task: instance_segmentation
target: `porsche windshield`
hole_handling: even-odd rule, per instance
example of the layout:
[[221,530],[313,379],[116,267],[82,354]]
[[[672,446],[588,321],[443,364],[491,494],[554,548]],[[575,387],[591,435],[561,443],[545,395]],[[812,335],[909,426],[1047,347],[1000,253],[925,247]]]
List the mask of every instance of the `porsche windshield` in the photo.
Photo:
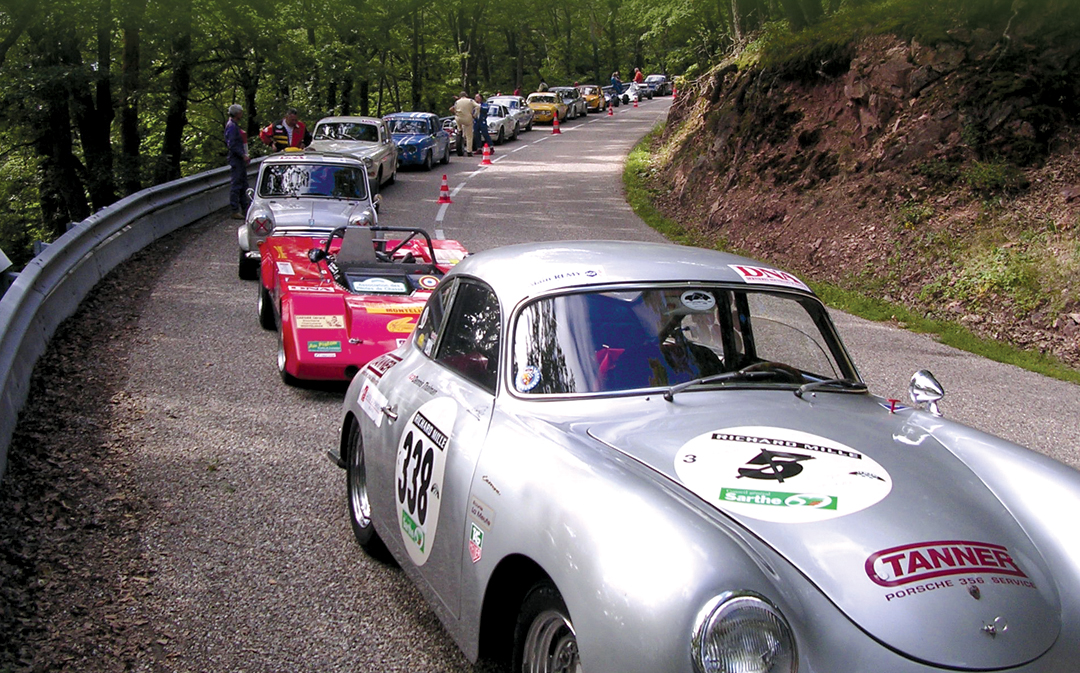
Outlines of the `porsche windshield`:
[[621,291],[566,294],[538,299],[520,311],[514,327],[512,384],[518,393],[541,394],[599,393],[670,386],[704,377],[745,370],[753,375],[724,377],[723,385],[792,386],[833,379],[858,379],[853,367],[836,337],[822,305],[813,298],[801,295],[714,286],[689,287],[684,285]]
[[324,197],[354,199],[364,199],[367,195],[367,178],[363,169],[355,166],[297,163],[268,165],[264,168],[260,176],[259,193],[260,197]]

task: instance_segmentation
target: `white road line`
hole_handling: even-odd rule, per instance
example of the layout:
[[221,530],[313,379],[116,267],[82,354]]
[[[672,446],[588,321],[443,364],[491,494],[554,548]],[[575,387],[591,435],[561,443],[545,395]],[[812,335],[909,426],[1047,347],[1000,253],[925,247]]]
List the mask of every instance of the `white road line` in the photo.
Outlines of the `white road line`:
[[443,203],[445,204],[441,204],[435,219],[436,222],[442,222],[445,216],[447,209],[450,204]]
[[435,231],[435,238],[439,240],[445,240],[445,236],[444,232],[441,228],[437,228]]
[[466,183],[462,182],[454,189],[449,193],[451,197],[455,196],[462,190]]

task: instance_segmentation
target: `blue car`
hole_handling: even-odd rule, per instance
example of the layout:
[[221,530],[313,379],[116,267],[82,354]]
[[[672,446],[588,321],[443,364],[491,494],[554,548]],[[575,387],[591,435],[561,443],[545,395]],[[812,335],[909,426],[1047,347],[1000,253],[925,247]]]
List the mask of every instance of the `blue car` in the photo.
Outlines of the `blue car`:
[[423,112],[402,112],[389,114],[384,117],[389,125],[393,141],[397,144],[399,165],[420,165],[426,170],[431,170],[437,158],[443,165],[450,162],[450,136],[442,127],[439,117],[435,114]]

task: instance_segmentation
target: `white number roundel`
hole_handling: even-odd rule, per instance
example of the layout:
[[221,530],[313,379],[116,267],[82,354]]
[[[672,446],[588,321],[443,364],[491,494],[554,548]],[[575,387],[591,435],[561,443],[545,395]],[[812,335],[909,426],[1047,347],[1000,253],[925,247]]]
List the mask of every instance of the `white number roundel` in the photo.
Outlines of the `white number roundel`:
[[457,404],[451,398],[437,398],[426,403],[413,414],[403,432],[397,451],[395,488],[398,514],[402,538],[411,560],[419,567],[426,562],[435,539],[439,517],[447,452],[457,411]]

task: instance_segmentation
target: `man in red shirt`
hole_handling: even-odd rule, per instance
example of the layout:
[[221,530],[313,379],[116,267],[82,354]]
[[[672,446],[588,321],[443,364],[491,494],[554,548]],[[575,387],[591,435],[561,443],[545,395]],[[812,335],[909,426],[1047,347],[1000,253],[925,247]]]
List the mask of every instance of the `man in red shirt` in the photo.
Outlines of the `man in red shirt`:
[[273,146],[276,151],[281,151],[288,147],[305,148],[311,141],[311,136],[303,122],[299,121],[296,108],[289,108],[283,119],[264,128],[260,132],[260,138],[265,144]]

